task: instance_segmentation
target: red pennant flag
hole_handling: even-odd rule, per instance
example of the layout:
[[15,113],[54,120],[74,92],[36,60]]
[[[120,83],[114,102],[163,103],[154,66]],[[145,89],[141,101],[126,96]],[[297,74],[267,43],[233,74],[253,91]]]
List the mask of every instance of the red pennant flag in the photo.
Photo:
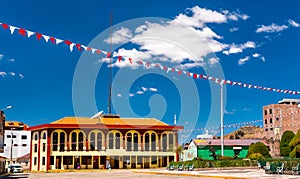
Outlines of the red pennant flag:
[[66,43],[64,44],[71,45],[72,43],[72,42],[68,40],[63,41]]
[[80,51],[82,51],[81,44],[76,44],[77,49]]
[[118,61],[121,62],[122,60],[122,56],[118,56]]
[[55,38],[54,37],[50,37],[50,42],[51,40],[52,44],[55,44]]
[[167,67],[165,66],[164,65],[164,70],[167,71]]
[[26,32],[25,29],[20,28],[19,30],[19,34],[23,35],[21,36],[26,36]]
[[91,47],[87,47],[87,51],[89,51],[93,49]]
[[181,75],[182,73],[182,71],[180,69],[178,72],[178,75]]
[[202,73],[199,77],[202,79],[203,78],[203,74]]
[[132,58],[129,58],[130,63],[132,64]]
[[111,58],[111,54],[113,54],[111,52],[107,52],[106,58]]
[[150,63],[148,61],[147,64],[148,68],[150,65]]
[[96,50],[96,53],[99,54],[101,53],[101,50],[97,49],[99,50]]
[[196,74],[193,75],[194,79],[196,79],[198,75]]
[[172,70],[173,74],[175,71],[175,69],[173,67]]
[[9,27],[9,25],[7,24],[2,23],[2,27],[5,29],[8,29]]
[[40,40],[42,36],[42,34],[36,32],[36,36],[38,40]]
[[139,64],[143,65],[142,64],[144,63],[140,60],[139,59]]

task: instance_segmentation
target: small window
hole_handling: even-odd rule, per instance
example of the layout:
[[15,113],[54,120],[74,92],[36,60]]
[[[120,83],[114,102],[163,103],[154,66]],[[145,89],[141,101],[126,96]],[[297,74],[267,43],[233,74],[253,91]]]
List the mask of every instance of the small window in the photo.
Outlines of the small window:
[[265,131],[268,131],[268,128],[266,128]]
[[3,145],[6,146],[6,144]]
[[45,152],[46,147],[46,143],[43,143],[43,147],[42,151]]
[[266,118],[265,120],[265,124],[267,124],[268,123]]
[[21,138],[22,140],[26,140],[27,138],[27,136],[26,135],[22,135]]
[[18,144],[14,144],[13,146],[18,146]]
[[37,165],[37,157],[34,157],[34,165]]
[[11,138],[11,135],[8,135],[5,137],[10,138]]
[[26,144],[22,144],[22,147],[26,147],[28,145]]
[[279,121],[279,117],[276,117],[276,121]]
[[12,135],[13,138],[16,138],[16,135]]
[[264,115],[267,115],[267,110],[264,110]]
[[269,109],[269,114],[272,114],[272,109]]
[[270,123],[272,123],[273,122],[271,117],[270,119]]
[[50,156],[50,165],[54,165],[54,156]]
[[270,128],[271,132],[273,129],[274,128]]
[[37,144],[35,144],[34,147],[34,151],[36,154],[37,150]]
[[42,157],[42,165],[45,165],[45,157]]
[[35,134],[34,139],[36,142],[38,139],[38,134]]

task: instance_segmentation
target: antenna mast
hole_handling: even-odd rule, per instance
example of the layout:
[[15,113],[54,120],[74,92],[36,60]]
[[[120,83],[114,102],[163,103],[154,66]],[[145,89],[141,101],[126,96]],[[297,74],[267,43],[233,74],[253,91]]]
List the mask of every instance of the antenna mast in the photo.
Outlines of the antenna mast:
[[[109,57],[110,60],[109,65],[109,71],[108,88],[108,114],[111,114],[111,103],[112,87],[112,54]],[[110,18],[110,52],[107,53],[112,53],[112,27],[113,18],[113,14],[111,11]]]

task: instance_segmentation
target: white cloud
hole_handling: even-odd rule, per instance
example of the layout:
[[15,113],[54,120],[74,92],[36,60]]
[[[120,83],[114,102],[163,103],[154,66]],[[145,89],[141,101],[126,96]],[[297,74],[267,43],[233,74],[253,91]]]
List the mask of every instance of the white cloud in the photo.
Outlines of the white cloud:
[[249,16],[245,14],[241,14],[237,12],[233,12],[229,13],[228,11],[223,11],[227,13],[228,13],[227,16],[227,18],[234,21],[238,21],[240,19],[246,20],[250,17]]
[[153,92],[157,92],[158,91],[157,88],[150,87],[149,90]]
[[288,28],[288,26],[284,25],[280,25],[282,26],[273,23],[272,24],[268,26],[262,25],[256,30],[256,33],[266,32],[268,33],[279,32],[284,30]]
[[288,21],[291,26],[296,27],[300,27],[300,24],[291,19],[288,20]]
[[129,93],[129,97],[132,97],[136,94]]
[[266,61],[265,57],[261,57],[261,59],[264,63]]
[[209,64],[213,65],[219,62],[220,59],[218,58],[211,58],[207,61],[209,61]]
[[234,28],[230,28],[229,31],[232,32],[238,31],[238,28],[236,27],[232,27]]
[[252,56],[256,58],[262,55],[259,54],[257,53],[253,54]]
[[19,76],[22,80],[24,77],[24,75],[20,73],[19,72]]
[[5,72],[1,72],[0,70],[0,76],[2,76],[3,77],[7,75],[7,73]]
[[145,92],[149,89],[145,87],[142,87],[142,90]]
[[230,111],[224,110],[224,113],[227,114],[232,114],[230,115],[234,114],[234,111]]
[[0,54],[0,60],[4,58],[2,57],[5,55]]
[[110,39],[110,37],[104,40],[104,42],[109,43],[109,45],[112,41],[112,44],[118,44],[128,42],[132,37],[133,36],[131,30],[127,28],[126,28],[123,27],[118,30],[112,33],[112,37]]
[[144,94],[144,92],[142,91],[137,91],[136,94]]
[[117,95],[118,97],[122,97],[122,94],[118,93]]
[[243,52],[244,49],[251,48],[256,48],[256,46],[255,42],[251,41],[248,41],[243,44],[239,44],[239,45],[234,44],[230,45],[230,48],[229,49],[222,52],[223,53],[227,55],[232,54],[239,53]]
[[[136,49],[127,50],[123,48],[119,49],[118,50],[118,51],[113,54],[114,57],[121,56],[122,56],[122,60],[120,63],[118,60],[112,65],[120,68],[125,67],[137,68],[139,65],[136,60],[139,59],[143,59],[141,60],[145,61],[151,58],[151,56],[148,52],[140,51],[139,51]],[[132,62],[131,64],[129,58],[132,58]]]
[[15,62],[15,59],[8,59],[9,62]]
[[243,111],[248,111],[248,112],[252,110],[251,108],[243,108]]
[[11,76],[15,76],[16,75],[15,72],[11,72],[9,73]]
[[239,60],[238,63],[240,65],[246,64],[244,63],[249,60],[251,59],[249,58],[251,57],[247,56],[246,57]]

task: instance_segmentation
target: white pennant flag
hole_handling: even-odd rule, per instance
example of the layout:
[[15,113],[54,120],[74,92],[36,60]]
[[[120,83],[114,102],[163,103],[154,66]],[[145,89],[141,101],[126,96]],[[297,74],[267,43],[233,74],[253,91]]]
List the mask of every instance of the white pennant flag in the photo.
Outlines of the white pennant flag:
[[87,47],[83,45],[81,45],[82,48],[86,51],[87,51]]
[[233,82],[233,85],[236,85],[237,83],[238,82]]
[[169,66],[167,69],[167,73],[172,70]]
[[27,30],[27,34],[28,38],[34,34],[34,32],[30,31]]
[[46,42],[48,42],[48,41],[50,37],[45,35],[42,35]]
[[10,29],[11,34],[13,34],[16,28],[17,27],[11,26],[9,27]]
[[73,48],[75,45],[76,44],[72,43],[70,45],[70,50],[72,53],[73,49]]
[[94,54],[96,50],[95,48],[92,48],[92,53]]
[[58,39],[56,37],[56,44],[58,44],[64,41],[60,39]]

